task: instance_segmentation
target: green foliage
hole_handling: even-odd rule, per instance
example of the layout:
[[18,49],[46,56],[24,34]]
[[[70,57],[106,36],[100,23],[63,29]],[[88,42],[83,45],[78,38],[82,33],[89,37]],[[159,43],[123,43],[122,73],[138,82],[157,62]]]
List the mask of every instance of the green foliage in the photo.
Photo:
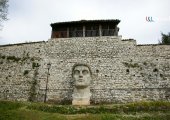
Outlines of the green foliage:
[[31,58],[29,56],[29,51],[27,54],[24,50],[23,55],[23,56],[21,60],[23,62]]
[[45,105],[35,106],[28,106],[28,109],[38,110],[46,112],[58,113],[65,114],[71,114],[80,113],[78,114],[87,113],[97,114],[102,113],[119,113],[123,112],[125,113],[134,112],[138,112],[155,111],[169,111],[170,109],[170,102],[156,101],[158,102],[140,102],[125,104],[119,105],[115,105],[111,107],[102,106],[96,107],[81,107],[77,108],[73,106],[49,106]]
[[116,115],[104,114],[101,115],[102,120],[117,120],[119,118],[121,118]]
[[28,74],[29,72],[29,70],[24,70],[23,76],[24,74],[24,76]]
[[32,65],[32,67],[33,69],[40,66],[38,63],[33,62]]
[[144,112],[151,111],[166,111],[170,110],[170,102],[160,101],[157,101],[153,102],[142,102],[130,103],[123,106],[120,106],[124,108],[120,108],[125,112],[142,112],[146,111]]
[[31,61],[34,61],[34,58],[32,56]]
[[35,70],[34,73],[34,75],[31,88],[30,87],[30,92],[29,101],[33,102],[34,101],[35,101],[37,93],[36,92],[37,81],[36,77],[38,74],[37,70]]
[[5,59],[10,60],[16,62],[17,62],[22,59],[14,56],[7,56],[7,58]]
[[5,59],[7,57],[1,54],[0,55],[0,59]]
[[23,104],[19,102],[5,101],[0,101],[0,113],[1,111],[12,110],[17,109],[23,106]]
[[161,33],[162,37],[160,42],[159,40],[159,44],[168,45],[170,45],[170,32],[167,34],[165,34]]
[[[20,58],[15,56],[7,56],[0,54],[0,59],[5,59],[9,61],[17,62],[21,61],[22,63],[27,60],[35,61],[34,60],[33,56],[32,59],[30,56],[29,58],[29,53],[25,54],[24,52],[24,57]],[[33,61],[32,66],[33,70],[35,67],[39,67],[40,65],[38,63],[34,63]]]
[[104,114],[103,113],[102,118],[101,120],[169,120],[170,116],[170,115],[156,115],[158,114],[152,115],[146,115],[148,114],[144,115],[118,115],[108,114]]
[[33,83],[31,87],[30,92],[29,101],[32,102],[34,101],[37,94],[36,91],[36,86],[37,82],[35,81],[33,81]]
[[31,111],[24,108],[22,108],[18,109],[5,111],[1,111],[0,114],[0,120],[67,120],[65,116],[64,115],[56,114],[46,113],[38,111]]
[[40,105],[31,105],[27,107],[28,109],[41,111],[46,112],[55,113],[68,114],[72,114],[77,112],[75,108],[72,106],[54,106]]
[[147,62],[143,62],[144,65],[147,66]]
[[123,63],[126,67],[133,68],[138,67],[136,68],[141,67],[137,64],[139,63],[133,63],[135,64],[131,63],[123,62]]
[[5,56],[1,56],[2,60],[3,59],[7,58]]
[[170,120],[170,102],[159,101],[151,102],[140,102],[125,104],[119,104],[103,106],[84,106],[58,105],[54,105],[39,103],[30,103],[26,102],[24,103],[18,102],[4,101],[0,101],[0,120]]

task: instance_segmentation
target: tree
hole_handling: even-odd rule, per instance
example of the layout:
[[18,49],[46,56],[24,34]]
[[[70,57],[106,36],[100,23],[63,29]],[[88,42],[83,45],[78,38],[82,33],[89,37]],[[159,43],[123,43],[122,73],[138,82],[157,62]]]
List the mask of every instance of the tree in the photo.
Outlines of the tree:
[[7,20],[8,8],[8,3],[7,5],[8,1],[9,0],[0,0],[0,30],[2,27],[2,22]]
[[170,45],[170,32],[167,34],[165,34],[161,33],[162,36],[161,41],[159,41],[160,44],[169,45]]

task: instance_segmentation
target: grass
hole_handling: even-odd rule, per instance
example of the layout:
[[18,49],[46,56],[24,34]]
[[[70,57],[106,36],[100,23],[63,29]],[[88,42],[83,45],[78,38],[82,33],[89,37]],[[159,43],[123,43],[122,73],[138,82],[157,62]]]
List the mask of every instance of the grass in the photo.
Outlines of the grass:
[[170,120],[170,102],[156,101],[158,102],[141,102],[125,104],[116,104],[108,105],[96,106],[98,105],[92,106],[82,106],[62,105],[56,105],[40,103],[22,102],[4,101],[0,101],[0,120]]

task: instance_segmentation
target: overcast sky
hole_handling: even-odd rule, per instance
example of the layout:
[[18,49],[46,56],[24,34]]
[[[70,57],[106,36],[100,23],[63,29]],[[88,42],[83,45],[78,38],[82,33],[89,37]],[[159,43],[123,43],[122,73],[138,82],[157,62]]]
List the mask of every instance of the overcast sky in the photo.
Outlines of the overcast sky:
[[[127,39],[132,38],[136,40],[138,44],[156,44],[161,37],[161,32],[167,34],[170,30],[170,0],[9,0],[9,12],[8,16],[9,20],[3,23],[4,27],[2,31],[0,31],[0,44],[9,44],[26,42],[33,41],[31,42],[38,41],[46,41],[50,39],[51,33],[51,29],[50,25],[51,23],[67,21],[73,21],[85,19],[87,20],[102,19],[118,19],[122,21],[118,25],[120,29],[119,34],[120,36],[121,34],[123,39]],[[155,22],[150,22],[146,21],[146,16],[150,16]]]

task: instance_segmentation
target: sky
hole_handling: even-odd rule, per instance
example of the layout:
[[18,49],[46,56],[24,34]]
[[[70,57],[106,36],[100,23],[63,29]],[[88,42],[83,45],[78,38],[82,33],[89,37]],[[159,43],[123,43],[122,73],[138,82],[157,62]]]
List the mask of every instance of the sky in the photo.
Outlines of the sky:
[[[22,43],[27,42],[46,41],[50,39],[51,35],[51,28],[50,24],[52,23],[68,21],[88,20],[113,19],[117,19],[121,20],[118,26],[120,28],[119,35],[121,35],[123,39],[135,39],[137,42],[137,44],[157,44],[161,37],[161,32],[167,34],[170,30],[170,0],[9,0],[8,17],[8,21],[3,22],[3,28],[0,32],[0,45]],[[146,21],[150,19],[152,21]]]

